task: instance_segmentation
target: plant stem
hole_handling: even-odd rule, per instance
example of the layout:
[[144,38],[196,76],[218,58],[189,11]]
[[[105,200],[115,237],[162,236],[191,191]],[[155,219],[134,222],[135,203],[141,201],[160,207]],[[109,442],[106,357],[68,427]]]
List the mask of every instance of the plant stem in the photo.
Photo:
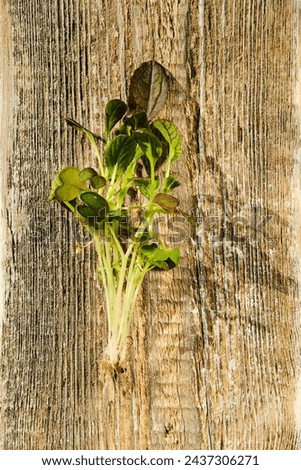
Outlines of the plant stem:
[[94,138],[91,141],[90,139],[93,148],[94,148],[97,158],[100,171],[100,173],[103,177],[104,173],[104,169],[101,156],[96,142]]
[[[139,291],[145,275],[150,268],[148,263],[141,264],[139,257],[140,239],[148,222],[146,219],[140,225],[135,237],[130,243],[126,251],[123,251],[116,234],[112,226],[108,224],[106,233],[111,235],[111,241],[104,241],[108,246],[104,248],[100,241],[97,242],[98,254],[102,259],[100,265],[103,265],[103,269],[106,273],[105,277],[104,288],[106,292],[106,303],[108,318],[108,336],[107,353],[112,364],[116,364],[124,359],[126,350],[126,344],[132,315],[136,302]],[[117,261],[112,259],[112,255],[115,259],[117,255],[120,268],[118,272],[114,272],[109,268]]]

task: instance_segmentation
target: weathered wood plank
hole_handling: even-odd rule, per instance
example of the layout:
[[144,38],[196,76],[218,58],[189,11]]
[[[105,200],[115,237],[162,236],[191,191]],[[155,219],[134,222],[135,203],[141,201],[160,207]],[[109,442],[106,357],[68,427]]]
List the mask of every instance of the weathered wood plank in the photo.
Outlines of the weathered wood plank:
[[300,288],[301,270],[300,257],[301,241],[300,223],[301,215],[301,147],[300,143],[301,127],[301,50],[300,46],[301,34],[301,2],[297,0],[295,7],[294,37],[294,62],[293,87],[294,125],[295,136],[294,147],[294,167],[292,181],[292,213],[291,222],[293,230],[292,257],[294,260],[295,270],[298,287],[296,294],[295,321],[296,327],[295,333],[296,341],[295,359],[296,367],[296,384],[295,405],[294,409],[295,415],[297,439],[296,448],[300,449],[301,445],[301,382],[300,363],[301,351],[300,347],[301,327],[300,311],[301,307],[301,292]]
[[[7,166],[6,162],[11,151],[12,137],[10,129],[12,125],[12,112],[11,114],[12,102],[11,83],[12,79],[11,68],[11,32],[10,17],[6,8],[2,8],[0,15],[0,110],[0,137],[3,144],[1,147],[0,168],[0,227],[1,252],[0,259],[0,274],[1,278],[0,297],[0,344],[2,344],[2,329],[5,316],[6,290],[5,291],[6,271],[6,265],[7,231],[6,220],[7,216],[5,198],[5,192],[7,173]],[[1,378],[0,383],[0,411],[2,416],[5,400],[5,389],[4,382]],[[4,438],[4,428],[0,424],[0,443],[1,449]],[[2,367],[1,372],[5,373]]]
[[[294,419],[293,407],[296,367],[292,358],[296,348],[294,299],[295,285],[291,252],[291,230],[290,225],[293,130],[292,119],[292,68],[293,2],[208,2],[205,11],[205,52],[206,99],[204,121],[204,140],[207,169],[203,174],[204,202],[202,206],[206,216],[217,216],[210,222],[215,225],[216,239],[211,238],[212,229],[204,236],[208,236],[200,266],[203,287],[202,319],[205,336],[205,376],[211,447],[290,448],[295,446]],[[239,229],[240,241],[233,242],[233,237]]]
[[[1,0],[1,136],[9,135],[1,149],[2,184],[3,215],[7,221],[2,236],[7,238],[5,315],[2,321],[1,377],[3,449],[26,449],[161,448],[288,449],[299,448],[296,399],[299,368],[300,332],[298,284],[294,255],[297,233],[292,211],[298,212],[293,180],[299,173],[293,158],[297,139],[296,120],[293,111],[295,79],[294,71],[298,13],[297,3],[291,0],[177,1],[166,0],[108,1],[58,0],[49,4],[30,0]],[[50,181],[59,168],[68,164],[93,164],[94,158],[88,145],[64,125],[63,116],[70,116],[102,134],[104,104],[112,97],[126,98],[130,76],[140,63],[151,58],[163,64],[176,79],[162,115],[172,119],[183,133],[184,155],[177,169],[183,183],[177,192],[185,209],[193,208],[198,220],[197,230],[185,226],[180,243],[183,259],[180,267],[168,274],[152,273],[145,282],[134,320],[124,369],[115,374],[102,358],[106,329],[101,290],[95,283],[96,260],[92,246],[76,256],[75,245],[83,236],[63,211],[47,202]]]

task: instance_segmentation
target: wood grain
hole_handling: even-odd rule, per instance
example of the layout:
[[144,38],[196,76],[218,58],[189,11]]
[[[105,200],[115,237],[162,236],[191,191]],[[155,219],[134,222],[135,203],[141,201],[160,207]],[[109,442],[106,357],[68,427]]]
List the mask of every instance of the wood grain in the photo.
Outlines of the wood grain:
[[[203,0],[67,1],[1,0],[0,30],[1,34],[1,118],[2,217],[4,221],[1,234],[6,250],[3,275],[6,279],[2,325],[1,368],[1,448],[5,449],[300,449],[300,414],[296,402],[300,371],[299,269],[294,256],[300,240],[294,214],[298,213],[298,197],[296,151],[298,137],[296,83],[298,20],[298,3],[292,0]],[[80,230],[58,205],[47,202],[50,180],[63,165],[93,165],[94,157],[88,144],[64,125],[63,116],[69,116],[102,134],[105,103],[112,98],[126,99],[131,73],[144,61],[152,59],[162,63],[174,77],[167,104],[160,115],[173,120],[182,131],[184,152],[177,169],[183,183],[177,191],[183,208],[193,211],[198,221],[197,227],[182,225],[165,235],[177,237],[182,253],[181,266],[168,273],[151,273],[144,284],[132,326],[126,362],[115,372],[102,359],[106,330],[102,291],[95,278],[96,259],[92,245],[78,256],[75,251],[76,243],[86,240]]]

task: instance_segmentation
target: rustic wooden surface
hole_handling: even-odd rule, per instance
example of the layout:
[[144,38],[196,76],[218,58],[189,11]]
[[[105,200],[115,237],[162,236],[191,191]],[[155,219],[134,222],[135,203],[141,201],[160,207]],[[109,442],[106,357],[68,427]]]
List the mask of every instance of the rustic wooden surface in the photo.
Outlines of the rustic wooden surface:
[[[107,0],[39,2],[32,0],[0,0],[1,151],[1,195],[2,285],[0,290],[2,335],[1,358],[1,447],[9,449],[300,449],[300,297],[298,288],[300,241],[300,200],[298,137],[298,89],[297,62],[299,1],[287,0],[146,0]],[[162,115],[175,121],[183,133],[184,155],[177,169],[184,183],[178,193],[184,208],[192,208],[199,221],[196,231],[186,226],[180,245],[183,256],[181,266],[168,274],[152,273],[145,282],[135,315],[124,369],[115,374],[102,360],[104,322],[102,290],[95,282],[96,259],[91,246],[80,255],[75,254],[76,241],[83,241],[81,232],[58,206],[47,203],[50,181],[63,164],[92,165],[95,159],[87,143],[65,126],[63,117],[67,115],[102,133],[104,104],[111,98],[126,98],[131,74],[144,61],[154,59],[163,64],[176,79]]]

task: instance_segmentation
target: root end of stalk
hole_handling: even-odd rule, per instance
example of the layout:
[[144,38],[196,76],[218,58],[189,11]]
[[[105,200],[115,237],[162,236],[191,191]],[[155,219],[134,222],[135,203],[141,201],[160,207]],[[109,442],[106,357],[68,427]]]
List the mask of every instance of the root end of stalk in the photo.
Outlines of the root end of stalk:
[[98,363],[99,367],[99,371],[102,377],[102,378],[107,377],[111,377],[112,381],[117,385],[119,375],[127,372],[127,368],[125,366],[125,359],[121,360],[115,355],[111,358],[107,347],[102,357]]
[[120,349],[116,348],[112,348],[112,345],[109,344],[105,350],[103,354],[103,358],[102,358],[101,362],[106,363],[112,367],[112,368],[117,370],[122,369],[125,361],[125,349],[124,351],[120,351]]

